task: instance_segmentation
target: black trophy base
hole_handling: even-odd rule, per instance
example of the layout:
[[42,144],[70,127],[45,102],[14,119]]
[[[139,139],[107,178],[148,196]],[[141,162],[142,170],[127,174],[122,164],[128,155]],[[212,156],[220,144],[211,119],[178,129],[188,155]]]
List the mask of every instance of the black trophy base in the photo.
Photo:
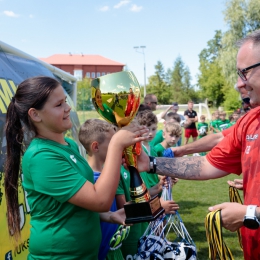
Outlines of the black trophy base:
[[125,212],[126,216],[125,224],[132,224],[144,222],[148,222],[156,220],[160,215],[164,213],[165,210],[161,207],[160,199],[159,199],[158,195],[156,195],[147,202],[133,203],[125,204],[124,207]]

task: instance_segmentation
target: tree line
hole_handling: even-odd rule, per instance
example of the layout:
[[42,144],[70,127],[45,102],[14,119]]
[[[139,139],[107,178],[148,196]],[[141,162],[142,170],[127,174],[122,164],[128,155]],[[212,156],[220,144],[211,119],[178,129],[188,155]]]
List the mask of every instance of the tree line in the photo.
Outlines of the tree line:
[[216,107],[223,106],[227,110],[233,110],[241,106],[241,102],[239,99],[239,93],[233,88],[237,81],[236,66],[236,56],[237,52],[236,41],[244,37],[248,34],[260,28],[260,0],[229,0],[225,2],[224,19],[227,25],[227,31],[216,30],[213,38],[208,41],[205,47],[199,54],[199,72],[196,85],[191,85],[191,78],[188,66],[184,64],[180,56],[174,61],[173,68],[165,70],[161,60],[155,66],[155,73],[149,78],[149,82],[147,86],[147,93],[153,93],[157,95],[160,104],[169,104],[174,101],[181,103],[187,103],[190,99],[196,102],[204,102],[206,99],[213,102]]

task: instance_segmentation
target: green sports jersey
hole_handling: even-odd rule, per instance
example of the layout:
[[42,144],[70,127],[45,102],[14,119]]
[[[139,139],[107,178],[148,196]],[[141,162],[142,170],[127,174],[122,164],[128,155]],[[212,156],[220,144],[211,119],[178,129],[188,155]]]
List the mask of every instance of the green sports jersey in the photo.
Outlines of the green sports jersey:
[[99,214],[74,205],[67,201],[83,186],[86,181],[94,182],[92,170],[85,159],[79,154],[77,144],[72,140],[64,138],[68,145],[63,145],[50,140],[34,138],[24,155],[22,163],[23,177],[23,186],[27,193],[27,197],[31,212],[31,218],[30,243],[28,259],[67,259],[65,260],[87,259],[96,260],[98,256],[98,252],[101,239],[100,224]]
[[[157,174],[147,174],[147,181],[148,181],[147,185],[149,188],[154,186],[159,183],[159,178]],[[157,154],[153,146],[150,143],[150,151],[149,153],[147,149],[143,144],[142,146],[144,150],[146,153],[147,154],[151,156],[157,157]]]
[[[145,228],[146,230],[147,224],[145,223],[139,223],[132,226],[131,226],[129,235],[128,235],[127,239],[122,242],[122,245],[121,250],[124,257],[124,259],[133,259],[134,256],[137,252],[137,245],[139,238],[143,235]],[[121,173],[119,185],[117,190],[116,195],[125,195],[126,202],[130,201],[131,200],[129,188],[130,188],[130,174],[128,170],[127,170],[122,166],[121,165],[120,175]]]
[[219,130],[218,127],[219,120],[220,121],[222,121],[218,119],[216,120],[211,121],[210,126],[214,127],[213,128],[213,132],[215,133],[219,132],[215,130]]
[[199,133],[199,139],[207,135],[208,129],[208,123],[204,122],[199,122],[197,125],[197,129]]
[[159,143],[160,143],[164,140],[163,135],[163,130],[158,130],[156,133],[155,137],[151,140],[150,145],[154,147],[156,145]]
[[219,130],[222,131],[230,127],[230,121],[227,119],[223,120],[224,121],[221,120],[220,119],[217,125]]
[[156,152],[158,156],[159,157],[163,157],[163,152],[165,149],[161,144],[160,142],[159,144],[157,144],[154,148],[154,149]]

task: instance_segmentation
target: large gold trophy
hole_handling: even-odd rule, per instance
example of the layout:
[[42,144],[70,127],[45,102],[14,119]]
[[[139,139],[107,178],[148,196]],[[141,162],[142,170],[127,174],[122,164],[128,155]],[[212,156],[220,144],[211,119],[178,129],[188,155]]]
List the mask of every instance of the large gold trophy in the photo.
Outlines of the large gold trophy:
[[[133,72],[129,71],[122,71],[124,72],[113,73],[95,79],[91,81],[92,91],[92,100],[96,110],[104,119],[120,128],[129,124],[134,118],[138,110],[140,102],[140,86]],[[141,152],[141,143],[136,143],[136,144],[128,147],[124,150],[123,155],[129,168],[130,176],[130,189],[131,203],[124,205],[126,216],[125,224],[143,222],[156,220],[155,219],[165,211],[161,206],[158,195],[152,198],[151,198],[143,181],[137,169],[137,157]]]

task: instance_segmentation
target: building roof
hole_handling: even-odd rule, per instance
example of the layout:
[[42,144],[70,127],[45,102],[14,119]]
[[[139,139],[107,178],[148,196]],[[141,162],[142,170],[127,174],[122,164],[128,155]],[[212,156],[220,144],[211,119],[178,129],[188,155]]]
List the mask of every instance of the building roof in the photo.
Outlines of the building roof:
[[82,55],[76,54],[55,54],[47,58],[38,58],[41,60],[53,65],[100,65],[119,66],[124,66],[126,65],[112,60],[111,60],[99,55],[90,55],[80,54]]

